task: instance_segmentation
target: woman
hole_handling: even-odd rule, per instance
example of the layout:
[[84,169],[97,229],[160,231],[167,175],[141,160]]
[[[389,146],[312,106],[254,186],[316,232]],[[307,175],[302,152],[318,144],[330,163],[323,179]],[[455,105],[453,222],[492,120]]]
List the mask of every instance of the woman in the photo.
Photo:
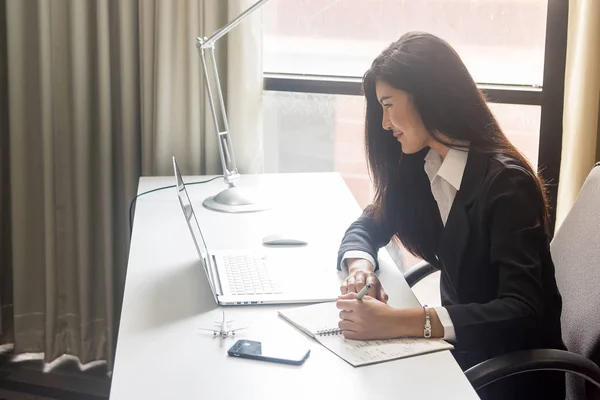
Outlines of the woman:
[[[374,201],[348,229],[340,246],[338,268],[349,271],[336,306],[341,310],[339,326],[348,339],[380,339],[398,337],[442,337],[455,345],[454,355],[463,370],[495,356],[523,349],[544,348],[564,349],[561,337],[560,318],[562,303],[554,278],[554,267],[549,250],[548,207],[542,182],[527,161],[506,138],[469,73],[456,52],[444,41],[430,34],[414,32],[404,35],[380,54],[363,77],[366,100],[366,153],[375,188]],[[377,277],[377,251],[391,239],[398,240],[407,250],[441,270],[441,308],[395,309],[386,304],[387,296]],[[536,372],[504,379],[485,388],[479,394],[484,398],[521,399],[564,399],[564,375],[556,372],[546,373]],[[368,282],[373,286],[361,302],[356,300],[356,295]]]

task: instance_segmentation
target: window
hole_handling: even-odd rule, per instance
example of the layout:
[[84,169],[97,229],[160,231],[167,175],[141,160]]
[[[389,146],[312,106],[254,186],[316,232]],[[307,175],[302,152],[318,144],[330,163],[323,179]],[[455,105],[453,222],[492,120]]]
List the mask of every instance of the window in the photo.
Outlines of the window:
[[268,3],[264,10],[264,72],[291,73],[337,76],[361,76],[384,47],[407,31],[419,30],[426,31],[444,38],[458,51],[477,82],[542,85],[547,0],[419,0],[415,1],[387,0],[276,0]]
[[[340,173],[361,207],[368,205],[373,193],[367,169],[364,151],[364,99],[359,96],[280,92],[266,91],[264,98],[265,163],[266,172],[324,172],[335,171]],[[539,136],[540,106],[489,103],[490,107],[507,135],[519,149],[523,152],[533,165],[537,165]]]
[[551,205],[555,204],[560,160],[561,124],[568,7],[563,0],[272,0],[263,7],[264,38],[263,47],[265,102],[264,112],[266,168],[268,172],[339,171],[344,178],[361,206],[367,205],[372,195],[363,148],[364,120],[364,100],[361,94],[361,77],[376,55],[391,42],[407,31],[418,30],[427,31],[446,39],[459,53],[467,67],[490,101],[489,105],[509,139],[525,154],[532,164],[542,168],[544,179],[553,183],[549,196]]

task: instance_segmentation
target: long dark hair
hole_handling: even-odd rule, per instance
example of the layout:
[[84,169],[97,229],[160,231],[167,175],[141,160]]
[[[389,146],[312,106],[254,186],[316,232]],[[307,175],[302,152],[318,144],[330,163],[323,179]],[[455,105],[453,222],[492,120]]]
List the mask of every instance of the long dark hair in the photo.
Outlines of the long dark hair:
[[[451,46],[442,39],[430,34],[421,32],[408,32],[390,45],[375,59],[363,78],[363,89],[366,100],[365,145],[368,166],[375,189],[374,200],[370,207],[376,218],[394,226],[397,237],[408,251],[417,256],[428,259],[433,256],[434,249],[425,243],[436,242],[435,234],[437,221],[431,211],[437,209],[430,193],[429,181],[423,178],[423,159],[426,149],[415,155],[404,155],[401,151],[401,145],[382,125],[383,111],[376,94],[376,82],[380,80],[409,95],[426,128],[435,140],[449,147],[460,148],[457,143],[468,141],[470,150],[492,154],[503,154],[516,160],[535,176],[544,202],[543,219],[547,222],[548,206],[543,183],[524,156],[507,139],[494,116],[488,107],[484,95],[479,89],[459,56]],[[453,143],[447,143],[439,133],[451,139]]]

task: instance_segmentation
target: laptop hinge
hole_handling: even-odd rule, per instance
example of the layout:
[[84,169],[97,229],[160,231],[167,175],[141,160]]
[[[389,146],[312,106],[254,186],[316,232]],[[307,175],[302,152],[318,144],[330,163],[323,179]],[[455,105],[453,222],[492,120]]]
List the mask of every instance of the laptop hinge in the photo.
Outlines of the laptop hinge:
[[212,261],[210,267],[213,272],[213,278],[216,289],[218,295],[223,295],[223,291],[221,283],[221,280],[218,271],[217,265],[217,261],[214,255],[212,254],[211,253],[210,257]]

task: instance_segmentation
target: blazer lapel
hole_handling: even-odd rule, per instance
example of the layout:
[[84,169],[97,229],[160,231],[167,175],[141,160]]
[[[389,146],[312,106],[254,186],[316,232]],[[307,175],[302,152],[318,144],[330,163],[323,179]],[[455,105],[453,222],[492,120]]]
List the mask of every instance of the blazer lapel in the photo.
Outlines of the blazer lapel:
[[446,222],[441,238],[437,253],[439,259],[456,292],[459,279],[459,274],[461,261],[469,238],[469,223],[467,211],[475,196],[482,180],[486,173],[488,156],[470,149],[460,189],[457,193]]

